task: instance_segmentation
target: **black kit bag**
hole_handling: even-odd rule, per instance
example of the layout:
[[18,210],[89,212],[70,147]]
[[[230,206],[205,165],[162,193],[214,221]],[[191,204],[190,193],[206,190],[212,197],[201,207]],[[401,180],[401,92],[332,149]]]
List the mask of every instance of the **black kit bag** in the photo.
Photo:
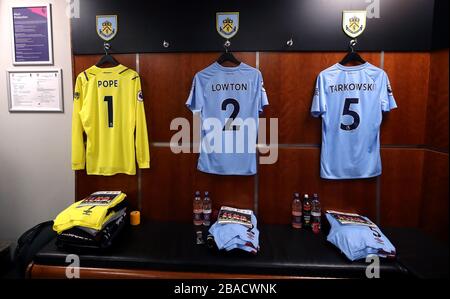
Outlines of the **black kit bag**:
[[13,271],[15,276],[18,278],[25,278],[26,270],[28,266],[33,260],[37,252],[43,248],[47,244],[56,237],[56,233],[53,229],[53,221],[48,221],[39,224],[31,228],[21,235],[17,242],[17,246],[15,250],[13,259],[14,267]]

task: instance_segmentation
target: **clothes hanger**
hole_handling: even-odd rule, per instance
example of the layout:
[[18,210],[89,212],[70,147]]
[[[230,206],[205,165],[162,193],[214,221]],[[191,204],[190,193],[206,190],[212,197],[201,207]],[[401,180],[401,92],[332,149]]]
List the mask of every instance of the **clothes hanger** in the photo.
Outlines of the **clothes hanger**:
[[110,50],[110,46],[108,43],[104,43],[104,49],[105,53],[101,58],[96,64],[97,67],[99,67],[106,64],[113,66],[113,67],[119,65],[119,63],[113,56],[108,53],[109,48]]
[[350,62],[358,62],[362,64],[366,63],[366,62],[354,49],[355,46],[357,42],[355,38],[354,40],[351,40],[349,46],[349,50],[350,50],[343,59],[339,62],[341,65],[345,65],[349,63]]
[[236,65],[240,65],[241,63],[232,53],[228,51],[229,45],[230,47],[230,42],[227,40],[224,45],[225,50],[217,60],[217,64],[218,63],[222,65],[225,62],[230,62]]

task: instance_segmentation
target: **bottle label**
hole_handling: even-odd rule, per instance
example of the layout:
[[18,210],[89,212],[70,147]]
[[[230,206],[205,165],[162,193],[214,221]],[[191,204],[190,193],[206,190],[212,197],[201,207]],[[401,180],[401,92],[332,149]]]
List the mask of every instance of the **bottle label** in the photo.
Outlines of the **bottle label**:
[[311,212],[311,215],[316,217],[320,217],[321,216],[321,212]]
[[310,223],[310,219],[311,219],[310,215],[304,215],[304,220],[305,224],[309,224]]
[[295,216],[302,216],[302,212],[300,211],[292,211],[292,215]]
[[194,225],[201,225],[203,221],[202,218],[202,213],[194,212],[193,215],[193,219]]
[[320,230],[320,223],[316,222],[315,221],[312,225],[312,230],[314,233],[318,233]]
[[301,216],[293,216],[292,219],[292,226],[295,228],[301,228],[302,226]]

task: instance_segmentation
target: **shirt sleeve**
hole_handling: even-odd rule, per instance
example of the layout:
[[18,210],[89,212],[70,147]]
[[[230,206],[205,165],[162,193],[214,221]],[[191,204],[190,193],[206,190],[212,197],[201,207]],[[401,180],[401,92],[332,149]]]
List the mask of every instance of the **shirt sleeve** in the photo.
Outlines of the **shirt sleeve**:
[[262,112],[264,108],[264,107],[269,105],[267,94],[264,85],[264,83],[262,75],[259,71],[258,73],[258,80],[256,86],[257,90],[256,91],[256,97],[258,101],[258,106],[259,112]]
[[311,113],[313,117],[318,117],[326,113],[327,107],[326,103],[325,90],[325,85],[323,81],[324,81],[322,75],[319,75],[317,78],[314,92],[311,110]]
[[191,90],[185,105],[193,112],[198,112],[202,110],[204,103],[204,91],[201,83],[198,74],[194,77],[192,84]]
[[136,105],[136,124],[135,137],[136,157],[139,168],[150,168],[150,158],[148,137],[146,120],[145,113],[144,104],[143,100],[144,100],[142,91],[140,78],[139,77],[135,79],[135,92],[137,104]]
[[82,108],[85,95],[83,89],[83,81],[81,76],[78,76],[76,82],[74,92],[73,106],[72,123],[72,158],[71,156],[72,164],[72,170],[80,170],[85,168],[85,157],[84,130],[80,116],[80,112]]
[[396,108],[397,108],[397,106],[393,93],[391,85],[389,81],[389,79],[386,73],[383,73],[382,82],[381,104],[382,110],[383,112],[387,112]]

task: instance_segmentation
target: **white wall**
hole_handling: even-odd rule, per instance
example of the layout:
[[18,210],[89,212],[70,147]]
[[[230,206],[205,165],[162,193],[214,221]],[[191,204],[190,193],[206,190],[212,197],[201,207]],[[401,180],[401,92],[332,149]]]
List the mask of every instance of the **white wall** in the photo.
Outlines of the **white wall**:
[[[74,174],[71,170],[70,156],[71,152],[72,75],[70,33],[70,20],[66,15],[66,0],[51,0],[47,2],[52,3],[54,65],[49,67],[61,68],[63,73],[64,107],[64,113],[9,113],[8,108],[8,102],[6,80],[6,70],[13,68],[12,62],[10,9],[11,5],[43,4],[48,1],[33,1],[0,0],[0,239],[15,242],[24,231],[41,222],[54,219],[57,214],[74,200]],[[14,68],[33,68],[28,66]]]

